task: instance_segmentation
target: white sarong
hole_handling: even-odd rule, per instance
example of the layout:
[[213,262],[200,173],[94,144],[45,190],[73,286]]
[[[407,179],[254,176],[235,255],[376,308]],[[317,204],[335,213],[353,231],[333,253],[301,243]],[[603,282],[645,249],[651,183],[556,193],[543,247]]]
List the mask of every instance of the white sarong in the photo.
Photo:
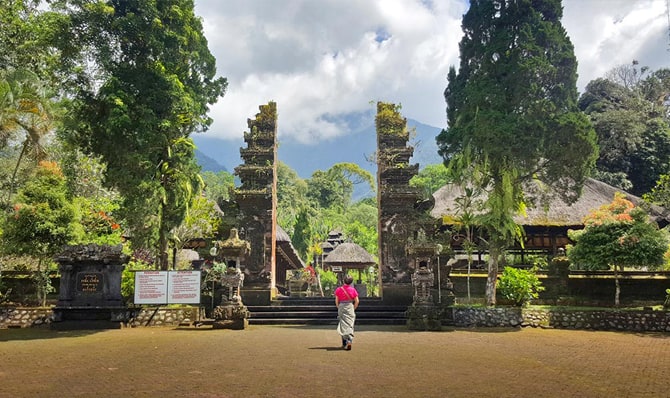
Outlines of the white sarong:
[[354,336],[354,325],[356,316],[353,302],[343,302],[338,305],[338,318],[339,320],[337,328],[337,332],[341,335],[343,340],[352,340]]

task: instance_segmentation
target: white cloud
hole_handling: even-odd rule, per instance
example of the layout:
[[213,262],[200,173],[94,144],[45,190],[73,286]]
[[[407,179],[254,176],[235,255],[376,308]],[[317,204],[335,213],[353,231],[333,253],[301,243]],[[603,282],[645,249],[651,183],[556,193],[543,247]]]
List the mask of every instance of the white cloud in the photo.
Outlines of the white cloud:
[[617,65],[628,64],[637,59],[641,65],[657,69],[670,66],[668,34],[668,19],[665,0],[565,0],[564,5],[564,17],[562,22],[575,48],[575,54],[579,63],[579,74],[578,87],[581,92],[588,82],[603,75]]
[[[219,73],[229,79],[228,93],[212,109],[211,115],[215,121],[208,135],[240,140],[248,118],[253,118],[261,104],[276,100],[279,114],[278,126],[280,139],[292,139],[312,143],[330,139],[347,132],[334,115],[371,110],[370,102],[379,100],[402,104],[402,115],[439,127],[445,126],[445,104],[443,96],[449,65],[458,65],[458,44],[461,38],[461,19],[467,8],[467,1],[385,0],[289,0],[275,1],[253,0],[196,0],[196,13],[202,17],[210,49],[216,57]],[[665,0],[565,0],[563,23],[574,45],[579,65],[578,87],[581,91],[588,81],[601,76],[614,66],[630,62],[634,59],[655,69],[668,65],[668,25]]]

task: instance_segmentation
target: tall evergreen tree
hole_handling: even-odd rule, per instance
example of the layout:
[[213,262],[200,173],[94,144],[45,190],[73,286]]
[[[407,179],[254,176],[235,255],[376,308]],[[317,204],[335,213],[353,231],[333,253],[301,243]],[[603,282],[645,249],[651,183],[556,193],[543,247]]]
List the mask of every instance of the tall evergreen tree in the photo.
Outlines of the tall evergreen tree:
[[490,256],[486,295],[489,306],[495,304],[495,287],[499,260],[504,248],[522,232],[512,217],[523,209],[528,199],[524,193],[524,183],[536,179],[554,188],[567,202],[576,199],[597,155],[595,134],[587,118],[577,108],[576,70],[577,66],[572,45],[561,23],[562,7],[560,0],[472,0],[462,23],[464,35],[460,43],[460,65],[457,74],[454,66],[450,69],[445,97],[447,105],[447,129],[442,131],[437,138],[439,149],[451,174],[459,181],[467,181],[468,174],[479,178],[466,182],[487,189],[486,211],[481,220],[490,237]]

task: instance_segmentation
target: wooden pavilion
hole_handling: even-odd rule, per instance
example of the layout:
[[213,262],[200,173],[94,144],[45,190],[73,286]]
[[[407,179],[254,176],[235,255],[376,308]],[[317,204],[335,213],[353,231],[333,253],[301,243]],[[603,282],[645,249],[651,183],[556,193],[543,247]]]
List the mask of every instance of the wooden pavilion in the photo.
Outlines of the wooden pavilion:
[[358,270],[358,279],[354,285],[362,297],[366,296],[365,288],[362,282],[361,271],[365,271],[371,266],[375,265],[376,262],[371,254],[367,252],[364,248],[357,244],[349,242],[345,242],[337,245],[327,256],[323,261],[324,267],[337,273],[339,283],[343,283],[343,278],[350,269]]
[[[533,208],[529,205],[525,215],[517,215],[514,219],[524,229],[525,239],[523,247],[517,243],[512,249],[522,254],[530,252],[541,252],[549,254],[556,254],[559,248],[564,248],[570,241],[566,232],[571,229],[582,229],[584,217],[601,206],[612,202],[616,192],[622,192],[625,197],[636,205],[642,204],[642,199],[636,196],[624,192],[617,188],[597,180],[589,178],[584,184],[581,196],[572,204],[565,203],[557,193],[545,192],[543,196],[544,200],[538,200]],[[450,229],[450,221],[457,217],[458,211],[456,200],[464,194],[459,186],[449,184],[441,188],[433,194],[435,205],[431,211],[431,216],[443,219],[444,227]],[[667,209],[657,206],[649,206],[649,216],[662,228],[670,223],[670,215]],[[462,242],[462,236],[456,235],[452,242],[452,247],[458,250]],[[533,198],[533,190],[529,189],[528,197]]]

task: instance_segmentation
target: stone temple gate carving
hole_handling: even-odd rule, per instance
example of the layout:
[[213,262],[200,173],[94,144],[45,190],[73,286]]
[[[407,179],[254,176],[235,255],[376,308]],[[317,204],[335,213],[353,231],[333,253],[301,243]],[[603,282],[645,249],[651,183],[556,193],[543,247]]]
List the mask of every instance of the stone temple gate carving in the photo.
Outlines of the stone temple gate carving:
[[[433,203],[421,203],[421,196],[418,190],[409,186],[409,179],[418,174],[419,164],[408,164],[414,150],[408,143],[409,137],[405,119],[398,113],[398,105],[379,102],[377,106],[376,126],[377,134],[377,173],[379,216],[379,254],[381,281],[383,285],[382,294],[386,300],[386,290],[400,285],[399,293],[408,304],[413,300],[412,276],[416,272],[416,263],[408,256],[407,244],[415,239],[416,231],[423,230],[430,236],[437,229],[436,222],[428,213]],[[238,226],[245,229],[245,239],[250,242],[251,250],[244,262],[245,286],[242,293],[245,302],[252,305],[269,303],[276,293],[276,275],[277,193],[277,110],[276,103],[270,102],[259,107],[260,111],[253,120],[248,120],[249,131],[243,135],[248,147],[239,149],[244,163],[235,169],[235,174],[241,179],[241,185],[235,192],[235,200],[239,209]]]

